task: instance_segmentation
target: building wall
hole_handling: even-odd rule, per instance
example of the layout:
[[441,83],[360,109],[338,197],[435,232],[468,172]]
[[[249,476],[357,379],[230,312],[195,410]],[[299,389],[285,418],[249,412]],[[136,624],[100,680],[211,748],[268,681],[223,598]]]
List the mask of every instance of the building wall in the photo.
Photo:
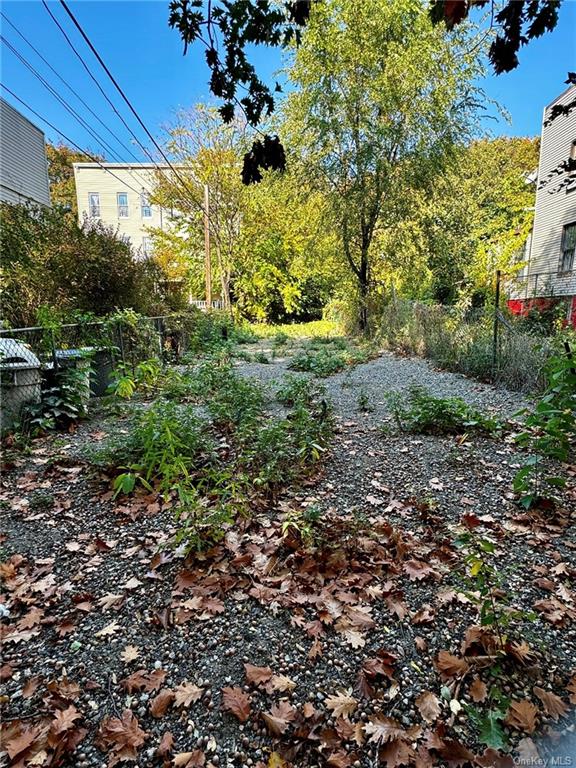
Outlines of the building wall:
[[[142,217],[141,193],[151,194],[156,186],[156,172],[152,164],[127,164],[105,163],[101,165],[94,163],[74,163],[74,170],[79,219],[79,223],[83,223],[86,218],[90,218],[89,203],[91,193],[97,193],[99,197],[100,221],[105,225],[117,230],[120,235],[128,238],[136,255],[144,255],[144,238],[150,238],[149,228],[167,229],[170,225],[170,212],[155,205],[151,205],[151,218]],[[127,194],[128,216],[121,216],[118,204],[118,194]]]
[[553,104],[566,104],[576,98],[576,86],[571,86],[544,110],[544,115],[535,208],[535,215],[529,269],[532,281],[536,282],[535,275],[539,275],[535,293],[539,295],[571,295],[575,289],[574,271],[563,275],[559,274],[563,228],[567,224],[576,222],[576,178],[570,185],[567,172],[549,175],[561,163],[569,159],[572,145],[576,138],[576,109],[567,116],[559,115],[548,126],[544,125]]
[[15,204],[30,202],[50,206],[50,194],[44,133],[7,102],[0,98],[0,200]]

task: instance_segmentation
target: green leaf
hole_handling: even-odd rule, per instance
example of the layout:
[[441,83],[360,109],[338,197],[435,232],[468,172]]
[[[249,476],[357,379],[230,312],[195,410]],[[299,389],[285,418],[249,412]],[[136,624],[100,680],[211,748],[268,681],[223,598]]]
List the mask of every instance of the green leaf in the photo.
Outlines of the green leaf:
[[497,750],[505,748],[507,744],[506,736],[502,727],[501,722],[504,716],[503,712],[499,710],[490,710],[480,719],[479,738],[480,742],[492,748]]

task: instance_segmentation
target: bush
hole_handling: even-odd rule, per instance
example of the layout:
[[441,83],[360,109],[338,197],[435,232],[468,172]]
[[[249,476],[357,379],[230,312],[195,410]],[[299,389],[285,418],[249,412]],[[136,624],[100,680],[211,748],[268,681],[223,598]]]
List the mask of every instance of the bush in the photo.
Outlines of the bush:
[[393,415],[400,430],[415,433],[440,435],[445,434],[460,434],[464,432],[482,432],[488,434],[494,433],[500,427],[496,420],[488,417],[459,398],[439,398],[432,396],[426,388],[418,386],[412,386],[407,394],[397,392],[389,394],[387,398]]
[[0,208],[0,225],[2,236],[3,317],[12,327],[36,325],[38,308],[46,307],[61,319],[66,313],[74,311],[89,312],[101,316],[118,308],[131,307],[141,312],[147,312],[156,299],[153,269],[149,263],[134,261],[130,247],[119,238],[115,232],[99,223],[79,226],[74,218],[55,208],[39,208],[1,203]]
[[383,308],[379,321],[378,339],[387,348],[401,354],[413,354],[431,359],[440,367],[482,380],[489,381],[517,390],[529,392],[540,389],[544,382],[542,370],[549,353],[550,345],[547,339],[521,331],[524,326],[510,317],[510,329],[501,329],[497,369],[493,371],[493,318],[488,310],[468,310],[456,307],[431,306],[409,301],[398,301]]
[[373,351],[366,347],[359,347],[352,345],[343,338],[320,338],[313,339],[307,343],[301,351],[294,355],[289,365],[290,368],[299,371],[310,372],[320,377],[325,377],[343,370],[347,367],[366,362],[370,357]]

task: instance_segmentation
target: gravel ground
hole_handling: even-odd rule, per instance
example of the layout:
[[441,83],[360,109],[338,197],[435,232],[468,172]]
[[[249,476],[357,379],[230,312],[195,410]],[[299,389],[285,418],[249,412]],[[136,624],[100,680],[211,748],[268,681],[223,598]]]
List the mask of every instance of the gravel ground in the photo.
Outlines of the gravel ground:
[[[173,513],[151,494],[118,504],[90,468],[77,460],[79,444],[94,443],[123,426],[111,418],[92,419],[72,434],[35,441],[32,452],[3,477],[0,500],[4,508],[2,555],[5,586],[0,600],[10,608],[2,669],[4,714],[11,765],[58,765],[98,768],[132,757],[138,766],[258,766],[513,765],[490,753],[476,759],[461,752],[466,747],[479,757],[485,751],[466,706],[484,711],[485,703],[477,704],[469,686],[476,676],[514,701],[529,699],[536,709],[537,730],[512,724],[503,727],[516,760],[560,758],[576,760],[572,704],[576,703],[576,686],[566,689],[576,669],[575,553],[573,467],[561,468],[570,481],[559,513],[523,515],[513,501],[510,482],[521,459],[510,436],[500,439],[385,435],[380,427],[391,424],[384,393],[422,383],[438,396],[457,396],[500,417],[510,417],[527,403],[518,395],[435,369],[424,361],[385,355],[322,381],[335,411],[336,437],[320,473],[284,495],[276,507],[241,523],[212,551],[184,562],[165,546],[175,531]],[[515,608],[531,612],[539,601],[535,622],[520,618],[514,631],[531,646],[522,664],[505,662],[495,678],[483,664],[487,649],[470,639],[466,672],[451,676],[434,664],[443,650],[460,658],[467,630],[478,621],[476,607],[458,592],[464,588],[452,540],[462,515],[475,516],[480,530],[495,542],[493,561]],[[287,511],[318,509],[320,543],[310,552],[282,538],[281,522]],[[241,372],[273,388],[286,374],[290,358],[277,357],[269,364],[239,362]],[[146,735],[123,741],[117,719],[130,711]],[[249,698],[249,714],[229,710],[224,690]],[[436,716],[423,715],[418,696],[430,692],[441,702]],[[560,714],[535,695],[533,687],[561,698]],[[373,727],[384,718],[394,718],[394,732],[379,738]],[[72,724],[60,725],[52,718],[71,707],[79,714]],[[174,698],[183,682],[193,685],[190,701]],[[334,696],[349,696],[348,704],[339,715]],[[244,665],[266,668],[256,682]],[[87,729],[74,754],[70,752],[80,728]],[[357,403],[361,392],[371,410],[361,413]]]

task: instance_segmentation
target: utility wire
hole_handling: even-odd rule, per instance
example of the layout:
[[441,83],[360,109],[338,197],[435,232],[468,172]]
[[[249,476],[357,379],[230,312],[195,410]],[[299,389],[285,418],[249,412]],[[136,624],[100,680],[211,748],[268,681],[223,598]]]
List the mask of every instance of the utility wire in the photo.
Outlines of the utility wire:
[[[99,144],[108,151],[112,158],[121,163],[123,162],[110,144],[77,113],[69,104],[43,77],[18,51],[4,36],[0,35],[0,38],[8,48],[18,59],[43,85]],[[129,171],[130,175],[138,185],[138,183],[146,187],[149,183],[139,174],[139,182],[135,177],[133,172]]]
[[39,119],[53,130],[57,132],[62,138],[80,152],[88,157],[93,162],[98,164],[103,170],[111,175],[138,195],[142,192],[135,189],[128,184],[107,167],[96,157],[89,152],[85,150],[34,109],[27,103],[13,92],[12,90],[2,83],[0,83],[0,87],[2,88]]
[[53,73],[70,91],[82,104],[90,113],[114,138],[118,143],[137,163],[141,162],[137,156],[122,140],[99,116],[73,87],[60,75],[43,55],[28,39],[6,15],[1,9],[0,13],[4,19],[14,30],[19,36],[37,55]]
[[[163,168],[159,166],[147,149],[138,138],[106,93],[99,82],[90,69],[63,27],[50,9],[46,0],[42,0],[45,9],[82,65],[85,70],[100,92],[140,148],[149,159],[159,173],[167,182],[169,186],[175,187],[175,181],[168,176]],[[184,188],[186,192],[186,196],[193,206],[200,209],[203,213],[204,207],[193,197],[189,197],[191,190],[184,182]],[[176,176],[181,176],[176,172]],[[170,163],[167,164],[172,167]]]
[[0,39],[20,62],[27,68],[58,101],[90,134],[114,159],[120,160],[115,151],[101,135],[94,130],[89,125],[43,77],[18,51],[3,35],[0,35]]
[[[153,136],[128,98],[114,77],[109,69],[70,9],[64,0],[59,1],[68,15],[90,49],[127,105],[138,122],[170,168],[186,190],[190,193],[191,191],[186,181],[172,164],[161,147]],[[42,1],[46,6],[46,0]],[[195,200],[192,201],[197,204]]]

